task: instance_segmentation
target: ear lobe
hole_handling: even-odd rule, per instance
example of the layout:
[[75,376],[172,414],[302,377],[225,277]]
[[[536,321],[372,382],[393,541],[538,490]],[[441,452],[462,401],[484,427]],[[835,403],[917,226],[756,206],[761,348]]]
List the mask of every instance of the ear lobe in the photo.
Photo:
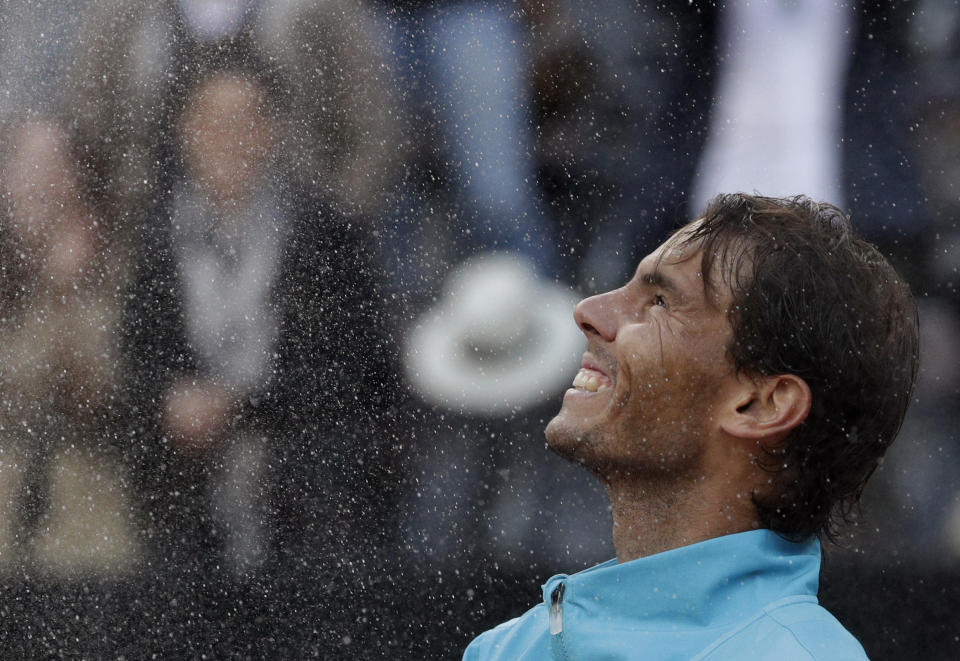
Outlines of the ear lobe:
[[812,397],[808,384],[800,377],[790,374],[754,378],[752,388],[743,392],[743,396],[727,414],[721,424],[722,430],[735,437],[750,439],[762,439],[784,435],[802,423],[809,413],[812,401]]

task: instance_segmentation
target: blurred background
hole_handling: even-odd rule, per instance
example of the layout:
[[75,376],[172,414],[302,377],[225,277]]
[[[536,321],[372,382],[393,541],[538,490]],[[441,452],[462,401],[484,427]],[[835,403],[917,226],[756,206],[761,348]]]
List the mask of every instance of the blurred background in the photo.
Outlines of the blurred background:
[[905,274],[920,301],[922,357],[915,401],[900,437],[865,493],[862,515],[825,554],[821,599],[861,640],[872,659],[956,659],[960,653],[960,178],[960,1],[950,0],[658,2],[642,0],[5,0],[0,11],[0,641],[9,658],[458,658],[472,636],[534,605],[548,576],[577,571],[613,556],[606,499],[592,477],[548,453],[541,432],[575,373],[583,345],[571,317],[577,299],[625,282],[638,260],[723,190],[810,196],[835,202]]

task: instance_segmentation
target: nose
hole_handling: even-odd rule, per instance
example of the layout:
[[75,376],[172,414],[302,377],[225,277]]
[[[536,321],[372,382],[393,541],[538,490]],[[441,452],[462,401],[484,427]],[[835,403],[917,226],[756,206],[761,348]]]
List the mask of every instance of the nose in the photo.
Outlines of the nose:
[[615,339],[618,325],[618,314],[615,297],[615,292],[608,292],[584,299],[578,303],[574,310],[575,321],[581,330],[588,338],[595,337],[611,342]]

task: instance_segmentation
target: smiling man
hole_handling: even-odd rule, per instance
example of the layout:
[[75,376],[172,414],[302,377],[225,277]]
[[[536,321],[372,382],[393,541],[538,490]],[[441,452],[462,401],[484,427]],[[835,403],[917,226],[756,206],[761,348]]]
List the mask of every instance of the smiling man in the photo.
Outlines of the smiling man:
[[716,197],[702,217],[680,230],[641,262],[634,277],[621,288],[580,302],[573,316],[588,341],[581,368],[545,434],[551,449],[592,471],[604,484],[611,502],[616,559],[576,574],[552,576],[543,587],[544,601],[523,615],[480,636],[468,648],[463,659],[739,659],[789,661],[865,659],[861,646],[817,601],[821,537],[829,537],[856,504],[865,482],[899,430],[916,376],[917,314],[908,288],[876,249],[853,235],[848,219],[836,208],[801,197],[781,199],[735,194]]

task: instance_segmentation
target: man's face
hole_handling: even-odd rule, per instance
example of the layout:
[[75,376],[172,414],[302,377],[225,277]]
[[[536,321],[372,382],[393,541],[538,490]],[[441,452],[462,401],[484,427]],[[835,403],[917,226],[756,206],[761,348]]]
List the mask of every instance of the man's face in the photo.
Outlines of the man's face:
[[546,427],[548,444],[556,452],[602,474],[615,470],[663,474],[695,472],[711,439],[720,431],[713,413],[738,381],[726,350],[732,335],[727,316],[730,295],[721,278],[714,275],[710,280],[716,284],[708,298],[700,271],[701,253],[696,245],[682,247],[680,239],[686,232],[682,230],[641,262],[634,277],[620,289],[582,300],[575,309],[575,320],[587,338],[587,349],[573,387],[566,392],[560,412]]
[[268,164],[271,139],[271,121],[259,107],[258,98],[262,91],[257,82],[237,74],[217,74],[200,84],[197,90],[188,98],[181,125],[182,148],[189,170],[213,197],[221,201],[243,201],[252,190],[256,189],[257,181]]

